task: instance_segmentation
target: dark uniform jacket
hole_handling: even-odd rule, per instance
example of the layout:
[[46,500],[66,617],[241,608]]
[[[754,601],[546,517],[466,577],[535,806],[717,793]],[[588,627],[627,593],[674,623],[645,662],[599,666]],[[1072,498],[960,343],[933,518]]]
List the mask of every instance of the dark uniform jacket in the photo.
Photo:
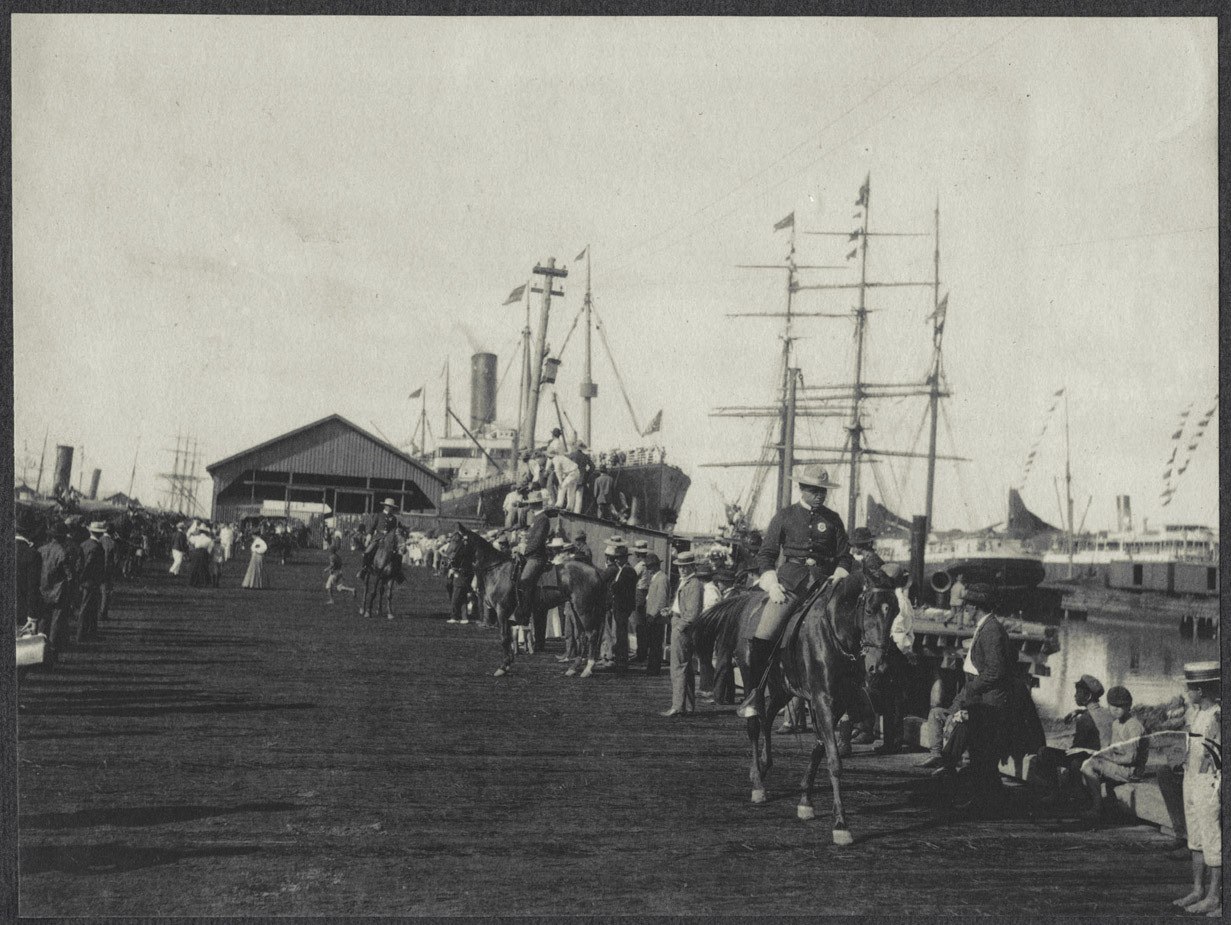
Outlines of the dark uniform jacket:
[[31,542],[19,535],[15,540],[15,582],[16,624],[20,627],[30,620],[37,620],[41,611],[41,556]]
[[172,542],[172,549],[183,553],[187,553],[189,549],[188,539],[184,530],[177,530]]
[[547,547],[550,531],[550,519],[545,512],[540,511],[535,516],[527,532],[525,539],[525,557],[545,560],[549,558]]
[[638,576],[634,568],[628,565],[611,564],[604,572],[603,576],[609,590],[612,609],[617,613],[623,614],[630,613],[636,608],[636,589]]
[[96,586],[104,583],[107,578],[107,553],[98,539],[91,537],[81,543],[82,559],[80,575],[80,580],[83,584]]
[[[106,556],[105,580],[109,585],[113,583],[118,570],[119,551],[117,540],[108,534],[102,534],[98,539]],[[215,544],[220,546],[220,541],[216,540]]]
[[587,564],[593,565],[593,556],[592,552],[586,543],[580,541],[575,543],[574,558],[579,561],[583,561]]
[[[806,559],[813,558],[822,577],[829,577],[838,566],[850,571],[855,568],[842,518],[834,511],[823,506],[815,512],[801,504],[794,504],[775,513],[766,532],[757,559],[758,573],[777,568],[779,582],[790,593],[799,594],[810,577]],[[787,558],[779,568],[777,563],[780,552]]]

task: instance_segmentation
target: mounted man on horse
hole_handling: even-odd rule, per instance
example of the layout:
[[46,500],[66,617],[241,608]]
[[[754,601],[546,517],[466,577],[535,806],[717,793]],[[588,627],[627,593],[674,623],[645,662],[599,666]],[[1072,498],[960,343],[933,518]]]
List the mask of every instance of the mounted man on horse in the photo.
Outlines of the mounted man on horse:
[[386,614],[392,620],[392,593],[394,584],[402,584],[405,580],[399,548],[400,539],[399,534],[400,523],[397,518],[398,506],[393,499],[387,497],[382,504],[382,512],[364,550],[360,576],[365,582],[364,604],[360,611],[361,615],[374,616],[373,606],[379,609],[383,601]]
[[738,713],[747,720],[747,732],[753,750],[750,772],[753,803],[766,802],[764,778],[772,766],[771,720],[795,696],[808,700],[814,714],[816,740],[803,784],[797,816],[802,819],[814,818],[811,795],[821,758],[826,756],[833,794],[835,844],[846,845],[852,841],[842,808],[840,790],[841,761],[835,722],[845,711],[869,709],[868,678],[883,672],[892,608],[866,606],[863,572],[857,571],[841,518],[823,505],[828,489],[836,486],[820,466],[808,466],[797,479],[804,500],[777,513],[766,533],[757,561],[761,574],[754,589],[722,601],[705,612],[695,626],[699,649],[719,645],[735,651],[748,693]]

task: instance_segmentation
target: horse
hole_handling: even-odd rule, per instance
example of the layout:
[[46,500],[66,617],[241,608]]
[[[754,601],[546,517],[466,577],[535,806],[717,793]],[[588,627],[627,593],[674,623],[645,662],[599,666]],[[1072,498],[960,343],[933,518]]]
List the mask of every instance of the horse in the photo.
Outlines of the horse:
[[[753,804],[766,803],[765,779],[773,765],[771,734],[773,717],[795,696],[805,697],[812,706],[816,738],[796,813],[800,820],[814,819],[812,792],[821,757],[825,754],[833,795],[833,842],[838,845],[850,845],[853,841],[842,806],[840,784],[842,767],[835,722],[846,711],[867,705],[866,677],[881,674],[888,635],[885,607],[864,607],[862,573],[858,571],[835,582],[829,581],[806,596],[800,606],[805,610],[802,619],[787,626],[790,638],[777,647],[769,666],[761,714],[746,720],[746,731],[753,750],[750,775]],[[699,646],[736,652],[738,665],[747,688],[751,683],[746,646],[738,644],[753,635],[768,595],[756,588],[721,601],[702,613],[693,632]]]
[[[605,616],[606,590],[600,573],[592,565],[576,560],[569,560],[550,568],[544,577],[554,572],[559,583],[554,587],[539,586],[533,605],[534,612],[540,616],[553,607],[559,607],[564,618],[573,621],[577,637],[583,640],[582,651],[565,672],[566,676],[591,677],[597,658]],[[452,536],[453,561],[469,565],[480,579],[484,594],[482,606],[495,612],[505,659],[493,675],[500,678],[510,671],[516,656],[516,645],[511,620],[516,610],[517,588],[514,559],[459,523],[457,532]]]
[[364,600],[359,612],[361,616],[370,617],[378,615],[382,605],[387,619],[393,619],[392,600],[394,585],[401,581],[400,561],[397,548],[398,538],[395,531],[389,531],[377,544],[371,563],[365,564],[361,574],[364,581]]

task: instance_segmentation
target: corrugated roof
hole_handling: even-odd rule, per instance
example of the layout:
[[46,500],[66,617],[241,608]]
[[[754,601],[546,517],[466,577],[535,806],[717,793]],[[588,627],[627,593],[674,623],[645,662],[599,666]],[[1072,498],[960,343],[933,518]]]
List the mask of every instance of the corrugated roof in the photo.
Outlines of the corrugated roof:
[[[337,424],[353,432],[367,442],[377,447],[421,476],[426,476],[443,486],[447,480],[420,461],[414,459],[396,447],[361,428],[340,415],[333,414],[210,464],[205,468],[212,476],[221,470],[242,461],[252,462],[252,468],[269,468],[281,444],[291,443],[331,424]],[[305,444],[298,447],[287,447],[290,456],[321,456],[320,452],[313,455],[313,448]],[[327,471],[321,459],[316,459],[310,468],[323,472]],[[403,475],[383,473],[371,473],[385,477],[407,477]],[[368,460],[369,469],[373,464]]]

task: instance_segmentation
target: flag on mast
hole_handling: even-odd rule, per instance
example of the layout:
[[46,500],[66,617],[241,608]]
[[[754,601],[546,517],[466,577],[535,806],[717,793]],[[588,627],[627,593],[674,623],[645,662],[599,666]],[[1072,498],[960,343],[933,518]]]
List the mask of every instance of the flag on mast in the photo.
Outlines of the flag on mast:
[[859,196],[855,205],[858,207],[866,207],[868,204],[868,199],[870,191],[870,172],[864,182],[859,191]]
[[521,286],[515,288],[504,302],[503,305],[508,305],[518,303],[524,294],[526,289],[526,284],[522,284]]
[[408,395],[408,399],[414,399],[420,397],[423,391],[423,387],[421,386]]
[[575,262],[580,261],[586,254],[588,250],[588,244],[575,258]]
[[794,223],[795,217],[793,211],[774,225],[774,231],[776,231],[794,227]]
[[655,415],[643,432],[641,436],[646,436],[660,431],[661,429],[663,411],[660,409]]

